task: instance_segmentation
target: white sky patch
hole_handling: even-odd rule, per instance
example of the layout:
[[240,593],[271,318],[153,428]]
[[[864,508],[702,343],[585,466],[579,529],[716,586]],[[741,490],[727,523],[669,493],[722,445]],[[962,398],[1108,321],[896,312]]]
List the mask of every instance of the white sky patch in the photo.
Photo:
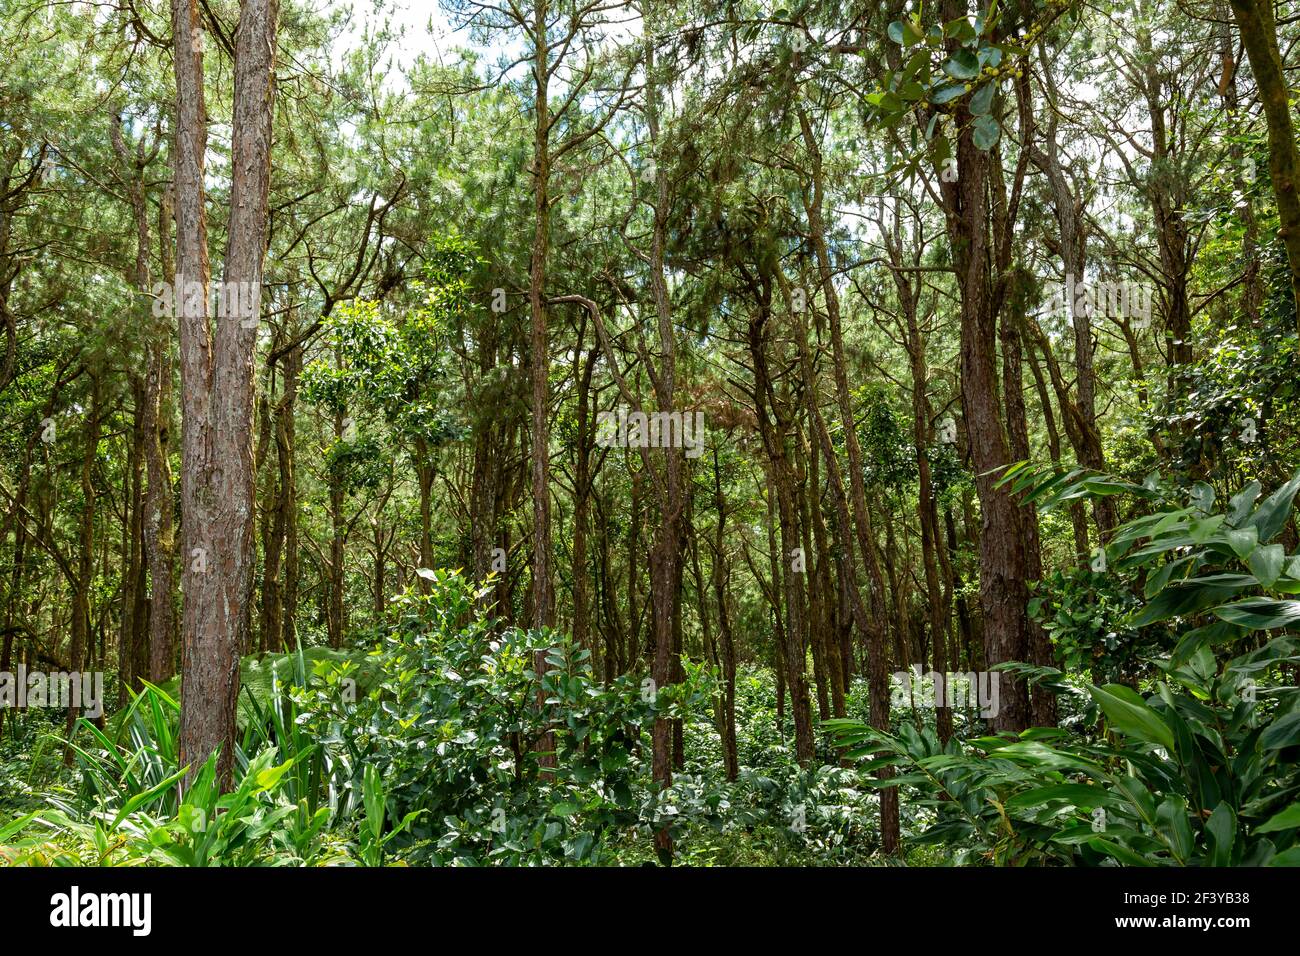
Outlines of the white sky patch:
[[374,0],[368,3],[363,0],[317,0],[318,9],[325,11],[351,10],[351,23],[340,35],[340,43],[331,51],[333,68],[339,68],[345,53],[362,45],[368,35],[372,35],[387,23],[400,38],[391,45],[389,51],[394,56],[392,77],[400,82],[406,72],[419,56],[426,55],[437,62],[443,53],[458,45],[470,46],[469,37],[454,30],[440,3],[423,0]]

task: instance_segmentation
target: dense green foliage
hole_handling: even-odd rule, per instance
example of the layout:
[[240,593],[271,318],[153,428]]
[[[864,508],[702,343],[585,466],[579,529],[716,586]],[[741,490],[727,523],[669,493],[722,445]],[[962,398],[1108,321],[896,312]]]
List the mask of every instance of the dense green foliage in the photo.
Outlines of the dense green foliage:
[[[241,0],[99,4],[0,0],[0,793],[0,864],[133,866],[1300,865],[1300,157],[1295,134],[1300,18],[1266,1],[1066,0],[576,2]],[[98,700],[46,697],[70,673],[103,681]],[[231,287],[256,292],[256,315],[230,314]],[[20,674],[50,680],[34,698],[16,694]],[[916,691],[934,677],[955,697]]]
[[[1017,481],[1015,468],[1006,477],[1049,506],[1087,494],[1135,493],[1157,510],[1120,526],[1107,548],[1108,562],[1128,579],[1145,578],[1131,609],[1116,616],[1128,627],[1123,643],[1133,686],[1117,683],[1086,687],[1075,728],[1042,728],[942,745],[932,729],[904,725],[896,736],[848,720],[832,723],[837,739],[863,757],[885,750],[864,767],[903,767],[903,774],[878,781],[881,786],[914,788],[935,816],[920,842],[961,846],[963,855],[1000,864],[1097,863],[1106,856],[1126,865],[1295,865],[1300,862],[1300,690],[1287,680],[1300,652],[1294,637],[1268,637],[1270,631],[1300,618],[1300,602],[1283,596],[1300,593],[1300,555],[1289,555],[1275,542],[1300,488],[1300,474],[1261,501],[1259,483],[1251,483],[1217,512],[1209,485],[1196,486],[1187,504],[1156,480],[1139,487],[1100,476],[1025,470]],[[1094,628],[1111,588],[1108,576],[1090,573],[1080,586],[1057,594],[1059,633],[1077,634],[1081,619]],[[1072,693],[1056,670],[1034,675]],[[1095,658],[1093,668],[1112,673],[1109,655]]]

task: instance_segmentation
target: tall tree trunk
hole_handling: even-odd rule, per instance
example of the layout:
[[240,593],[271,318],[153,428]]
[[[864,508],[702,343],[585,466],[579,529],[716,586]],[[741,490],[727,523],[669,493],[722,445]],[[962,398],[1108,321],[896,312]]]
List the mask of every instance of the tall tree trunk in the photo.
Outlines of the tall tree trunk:
[[[532,27],[534,96],[533,191],[534,228],[530,256],[529,285],[530,323],[531,403],[530,452],[533,517],[531,611],[532,627],[539,630],[555,626],[553,584],[549,449],[549,347],[545,293],[550,236],[550,130],[549,85],[551,68],[547,18],[551,8],[546,0],[536,0]],[[536,745],[544,773],[555,766],[555,739],[553,731],[544,732]],[[546,695],[539,678],[547,672],[546,650],[538,650],[534,656],[534,671],[539,677],[535,706],[544,711]]]
[[[778,408],[769,370],[766,341],[770,306],[770,284],[761,287],[756,316],[748,324],[748,347],[754,370],[755,390],[755,409],[764,446],[770,501],[774,496],[781,548],[775,552],[772,562],[774,607],[784,604],[784,621],[780,651],[790,696],[797,760],[804,766],[813,759],[815,749],[806,673],[805,617],[801,605],[801,576],[788,563],[802,546],[795,503],[795,480],[787,449],[788,427]],[[775,600],[778,594],[784,601]]]
[[[1072,189],[1060,160],[1056,103],[1059,98],[1050,65],[1044,62],[1043,74],[1050,98],[1042,150],[1030,143],[1030,153],[1035,163],[1046,175],[1053,197],[1053,208],[1059,231],[1059,250],[1064,272],[1078,283],[1084,282],[1087,265],[1087,237],[1084,215],[1086,207]],[[1059,384],[1062,413],[1074,426],[1066,429],[1081,467],[1104,471],[1105,463],[1096,409],[1095,341],[1092,323],[1097,320],[1069,302],[1067,306],[1073,331],[1076,380],[1076,395],[1072,401],[1062,378],[1054,377],[1053,384]],[[1093,500],[1094,518],[1101,536],[1104,540],[1117,523],[1114,501],[1107,496]],[[1029,118],[1027,138],[1032,138],[1032,117],[1027,101],[1022,115]],[[1039,340],[1042,349],[1051,350],[1050,342],[1044,336]],[[1080,553],[1087,553],[1086,537]],[[1028,96],[1022,84],[1021,97]]]
[[592,652],[594,667],[597,646],[590,633],[591,597],[588,551],[591,497],[592,492],[590,391],[595,365],[599,356],[599,348],[593,347],[589,351],[578,375],[575,486],[574,538],[572,564],[574,609],[573,614],[573,637],[578,646],[586,648]]
[[820,595],[818,620],[829,685],[831,715],[837,718],[846,716],[846,691],[845,670],[841,657],[842,652],[832,612],[834,590],[831,581],[831,561],[827,532],[822,514],[819,448],[811,448],[808,457],[808,487],[809,517],[812,533],[812,548],[805,553],[817,556],[809,581],[809,593]]
[[[1007,310],[1002,319],[1001,326],[1004,372],[1004,386],[1010,450],[1014,460],[1027,460],[1031,457],[1026,406],[1023,393],[1022,339],[1011,310]],[[1042,580],[1042,568],[1038,516],[1033,506],[1027,506],[1022,513],[1022,526],[1027,578],[1033,581]],[[1031,691],[1030,715],[1033,725],[1041,727],[1055,727],[1057,723],[1055,694],[1039,686]],[[1055,663],[1050,641],[1044,627],[1030,620],[1030,662],[1039,666],[1050,666]]]
[[1297,323],[1300,328],[1300,152],[1296,144],[1289,100],[1289,86],[1283,71],[1272,0],[1230,0],[1257,86],[1268,129],[1270,175],[1278,208],[1280,225],[1278,233],[1287,250],[1293,295],[1296,305]]
[[[931,438],[930,407],[926,392],[929,377],[923,341],[910,285],[898,274],[895,284],[907,292],[901,309],[906,325],[907,346],[912,382],[913,443],[918,472],[917,513],[921,536],[922,563],[924,572],[932,648],[931,654],[933,670],[942,675],[947,673],[949,664],[946,607],[939,579],[938,554],[942,549],[937,526],[937,509],[929,456]],[[936,707],[936,732],[945,744],[952,735],[952,716],[949,707]]]
[[[91,371],[92,391],[90,406],[83,427],[83,452],[80,470],[81,501],[80,506],[77,564],[75,576],[69,583],[72,589],[71,616],[71,638],[68,657],[68,671],[81,671],[91,657],[91,592],[94,574],[95,550],[94,532],[97,500],[93,477],[101,427],[101,381],[98,372]],[[72,766],[73,756],[71,745],[74,727],[80,708],[70,697],[66,718],[64,760],[65,766]]]
[[[168,407],[165,400],[170,391],[170,321],[153,315],[144,319],[151,331],[144,378],[132,377],[135,412],[131,462],[131,526],[127,583],[123,594],[122,664],[120,677],[124,688],[130,683],[138,687],[143,678],[156,682],[170,678],[173,620],[171,559],[172,491],[166,451]],[[110,141],[127,174],[125,178],[136,231],[136,251],[132,282],[142,295],[152,292],[150,259],[152,243],[146,189],[146,169],[158,151],[160,139],[147,152],[143,140],[138,141],[133,155],[123,135],[121,117],[115,113],[110,120]],[[171,204],[166,190],[159,205],[159,240],[164,282],[172,283],[166,247],[170,240]],[[154,590],[146,600],[146,574]],[[150,307],[147,314],[160,311]]]
[[[885,607],[885,585],[866,496],[863,458],[853,413],[839,303],[823,218],[825,190],[820,149],[805,110],[799,109],[799,118],[802,136],[812,159],[812,190],[805,203],[820,285],[825,300],[832,341],[832,360],[836,401],[849,464],[849,486],[854,528],[866,568],[870,587],[870,612],[867,639],[868,660],[869,720],[874,729],[889,730],[889,693],[886,644],[888,630]],[[898,788],[890,787],[880,793],[882,844],[886,853],[895,853],[899,848]]]
[[284,392],[277,413],[277,456],[280,473],[276,527],[283,529],[284,543],[283,582],[280,588],[280,647],[287,652],[298,648],[296,628],[299,573],[298,520],[295,456],[295,410],[298,378],[302,367],[302,346],[297,346],[284,357]]
[[[997,366],[997,309],[993,294],[988,237],[989,155],[974,144],[969,107],[963,102],[956,108],[958,181],[940,181],[961,302],[961,379],[963,414],[983,522],[980,538],[980,597],[983,616],[986,665],[1028,660],[1030,637],[1026,609],[1028,597],[1024,550],[1018,506],[1007,489],[996,486],[1000,471],[1012,462],[1002,421]],[[995,730],[1023,731],[1029,724],[1028,698],[1023,683],[1001,674],[1001,683],[1011,691],[1000,693],[999,711],[992,721]],[[955,0],[945,0],[944,19],[965,17],[965,6]]]
[[179,736],[180,761],[194,773],[216,752],[218,784],[226,789],[231,781],[240,677],[240,641],[252,584],[255,479],[252,436],[254,388],[253,369],[266,242],[278,5],[275,0],[244,0],[235,37],[231,201],[220,310],[214,329],[209,320],[206,296],[209,273],[204,215],[203,156],[206,144],[201,42],[195,0],[173,0],[174,55],[177,85],[176,143],[174,151],[177,222],[177,285],[184,289],[181,317],[181,361],[184,399],[182,501],[189,566],[184,579],[182,683],[182,708]]
[[[31,466],[33,439],[29,439],[24,455],[20,479],[14,501],[14,511],[15,517],[13,563],[11,567],[3,617],[0,623],[0,672],[12,674],[13,654],[16,635],[23,629],[16,623],[21,612],[21,589],[26,566],[27,526],[22,516],[25,511],[31,475]],[[7,708],[0,708],[0,739],[2,739]]]
[[[1232,179],[1235,191],[1241,198],[1238,208],[1243,220],[1241,253],[1245,263],[1245,274],[1243,282],[1242,306],[1254,327],[1258,328],[1264,296],[1258,255],[1259,241],[1258,221],[1249,189],[1254,177],[1253,168],[1248,178],[1245,168],[1246,153],[1242,143],[1234,138],[1227,149],[1233,165]],[[1220,19],[1215,26],[1216,41],[1223,71],[1219,91],[1230,128],[1238,128],[1246,121],[1241,115],[1233,37],[1226,5],[1216,2],[1216,14]],[[1271,3],[1267,6],[1271,14]]]
[[[345,493],[341,475],[331,474],[329,485],[329,511],[331,526],[331,533],[328,564],[327,632],[329,645],[336,649],[341,648],[343,639],[343,615],[345,576],[345,522],[343,512]],[[345,422],[342,411],[337,411],[334,420],[335,442],[343,440]],[[422,477],[422,516],[426,513],[424,507],[424,482]]]
[[[535,5],[532,37],[534,89],[533,196],[534,226],[531,250],[529,279],[531,371],[531,488],[534,513],[532,551],[532,624],[536,629],[554,625],[549,459],[549,346],[545,297],[546,269],[549,250],[550,212],[549,189],[550,167],[550,113],[548,96],[551,65],[547,31],[547,17],[550,11],[546,0],[540,0]],[[545,654],[539,654],[537,664],[539,674],[545,667]]]
[[[171,343],[174,333],[171,321],[165,318],[155,318],[153,342],[149,351],[145,400],[145,448],[147,479],[144,537],[150,579],[149,636],[149,679],[156,684],[171,678],[175,672],[175,592],[174,489],[170,460],[170,437],[172,433],[172,380]],[[159,213],[159,245],[163,280],[174,288],[175,278],[168,253],[173,205],[170,189],[163,195]]]
[[146,402],[146,386],[138,376],[132,376],[133,409],[131,439],[127,457],[129,482],[124,503],[124,548],[127,559],[123,574],[121,628],[119,640],[119,657],[120,703],[125,703],[126,688],[142,689],[141,679],[147,677],[147,607],[144,597],[146,583],[143,532],[143,493]]
[[727,564],[725,547],[727,511],[723,494],[718,449],[716,443],[713,450],[714,496],[717,518],[713,547],[712,582],[718,614],[720,652],[723,679],[722,694],[722,721],[721,734],[726,778],[730,781],[737,779],[739,769],[735,717],[736,671],[736,656],[728,604],[729,597]]

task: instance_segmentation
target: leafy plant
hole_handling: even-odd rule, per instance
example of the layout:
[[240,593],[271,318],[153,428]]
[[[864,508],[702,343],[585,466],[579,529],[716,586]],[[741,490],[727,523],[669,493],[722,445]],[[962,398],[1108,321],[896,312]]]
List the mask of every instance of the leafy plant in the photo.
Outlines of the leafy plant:
[[[1300,592],[1300,561],[1272,542],[1288,519],[1300,482],[1300,473],[1262,501],[1257,482],[1233,496],[1224,512],[1212,512],[1213,493],[1198,485],[1185,507],[1170,507],[1170,493],[1155,477],[1140,486],[1103,476],[1020,465],[1007,470],[1012,489],[1047,507],[1090,495],[1126,492],[1163,508],[1119,527],[1105,548],[1111,567],[1142,573],[1141,596],[1127,622],[1134,627],[1160,627],[1169,632],[1171,651],[1151,662],[1159,674],[1145,695],[1121,683],[1087,688],[1109,727],[1098,739],[1053,727],[941,745],[933,732],[904,725],[897,735],[876,731],[860,721],[834,721],[828,725],[838,745],[853,748],[849,757],[869,758],[862,769],[900,768],[898,776],[873,781],[876,787],[909,787],[933,816],[918,842],[971,845],[963,855],[999,864],[1116,862],[1128,865],[1300,865],[1300,697],[1294,685],[1269,678],[1300,661],[1300,646],[1290,633],[1300,617],[1300,603],[1280,596]],[[1236,650],[1226,661],[1216,658],[1215,648]]]
[[[430,592],[405,594],[396,605],[397,620],[377,655],[378,677],[374,691],[345,712],[315,711],[305,721],[319,739],[328,739],[339,763],[382,776],[387,785],[388,810],[403,821],[397,848],[415,862],[466,864],[563,860],[590,862],[598,856],[602,836],[620,828],[634,826],[663,801],[646,790],[638,751],[641,728],[701,699],[701,674],[683,684],[655,691],[626,675],[605,686],[594,679],[588,653],[557,632],[498,628],[482,607],[483,593],[458,572],[421,570]],[[536,670],[539,654],[546,667]]]

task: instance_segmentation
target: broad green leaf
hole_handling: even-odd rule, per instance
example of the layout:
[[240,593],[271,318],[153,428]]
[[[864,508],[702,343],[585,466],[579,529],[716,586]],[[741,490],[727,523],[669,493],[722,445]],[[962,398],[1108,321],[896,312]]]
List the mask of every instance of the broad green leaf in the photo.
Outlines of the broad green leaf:
[[997,120],[990,115],[977,116],[973,123],[973,141],[977,148],[987,151],[997,144],[1002,130]]
[[1272,544],[1258,548],[1249,555],[1247,562],[1249,566],[1261,585],[1266,588],[1272,588],[1280,575],[1285,555],[1284,547],[1279,544]]
[[1300,712],[1293,712],[1277,719],[1262,733],[1259,743],[1263,750],[1277,750],[1300,744]]
[[37,816],[40,811],[32,811],[26,815],[18,818],[7,823],[0,827],[0,844],[1,844],[22,829]]
[[1156,865],[1144,856],[1114,841],[1099,837],[1095,837],[1086,842],[1095,850],[1112,857],[1125,865],[1141,867],[1148,867]]
[[940,87],[930,98],[931,102],[936,105],[941,105],[959,97],[966,91],[962,84],[949,84]]
[[1211,539],[1225,522],[1225,516],[1216,514],[1201,518],[1194,518],[1190,521],[1188,532],[1193,541],[1201,546]]
[[1127,686],[1116,684],[1109,684],[1102,687],[1089,687],[1089,692],[1115,730],[1161,746],[1171,753],[1175,750],[1173,734],[1168,725],[1137,693]]
[[1253,481],[1230,499],[1227,517],[1228,523],[1234,527],[1239,527],[1249,513],[1251,508],[1261,492],[1262,488],[1258,481]]
[[1254,579],[1241,575],[1225,575],[1202,579],[1195,578],[1169,585],[1154,598],[1132,618],[1133,627],[1143,627],[1177,616],[1186,617],[1207,609],[1236,595],[1241,589],[1254,583]]
[[976,34],[974,28],[967,18],[960,17],[946,23],[943,30],[944,38],[949,39],[968,40],[974,38]]
[[1258,531],[1258,537],[1261,542],[1268,542],[1281,530],[1290,514],[1293,502],[1300,489],[1300,470],[1298,470],[1289,481],[1262,502],[1250,519],[1250,524]]
[[1194,848],[1194,837],[1188,817],[1188,810],[1185,800],[1179,796],[1167,796],[1157,810],[1157,822],[1170,847],[1176,860],[1184,864],[1190,856]]
[[1010,759],[1022,764],[1058,770],[1084,770],[1101,771],[1097,764],[1085,758],[1056,750],[1039,742],[1025,740],[1005,744],[996,748],[993,753],[996,757]]
[[1300,619],[1300,601],[1292,600],[1277,600],[1260,597],[1254,597],[1215,608],[1214,613],[1222,620],[1254,630],[1262,630],[1282,627]]
[[1296,829],[1300,828],[1300,802],[1297,802],[1276,814],[1263,824],[1255,828],[1253,832],[1258,834]]
[[1116,801],[1111,794],[1101,788],[1082,784],[1060,784],[1022,792],[1006,801],[1007,808],[1026,808],[1040,806],[1048,802],[1061,801],[1084,810],[1091,810],[1098,806],[1112,804]]
[[965,81],[972,79],[979,73],[979,64],[975,55],[968,50],[959,49],[943,65],[943,71],[955,79]]
[[1220,802],[1206,822],[1205,827],[1210,846],[1210,866],[1230,866],[1237,825],[1236,814],[1227,802]]
[[1300,867],[1300,845],[1289,849],[1278,854],[1268,861],[1266,865],[1270,867]]
[[1221,537],[1232,549],[1239,559],[1246,559],[1251,552],[1256,549],[1259,543],[1259,533],[1256,527],[1250,526],[1243,529],[1228,529],[1224,531]]
[[1163,565],[1153,574],[1148,576],[1144,589],[1144,596],[1149,600],[1166,587],[1174,574],[1183,572],[1194,559],[1190,556],[1167,562]]

